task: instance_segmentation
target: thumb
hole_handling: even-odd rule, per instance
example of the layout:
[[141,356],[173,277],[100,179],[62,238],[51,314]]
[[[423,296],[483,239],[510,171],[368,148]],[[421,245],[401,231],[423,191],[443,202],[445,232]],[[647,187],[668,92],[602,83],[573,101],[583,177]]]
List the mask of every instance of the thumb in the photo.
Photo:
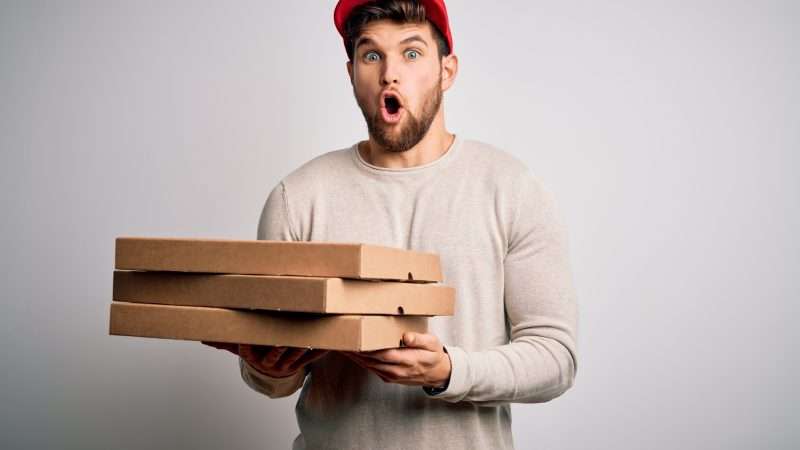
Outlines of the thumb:
[[441,351],[441,345],[437,337],[431,334],[427,334],[411,332],[406,332],[403,336],[403,342],[406,347],[423,349],[431,351]]

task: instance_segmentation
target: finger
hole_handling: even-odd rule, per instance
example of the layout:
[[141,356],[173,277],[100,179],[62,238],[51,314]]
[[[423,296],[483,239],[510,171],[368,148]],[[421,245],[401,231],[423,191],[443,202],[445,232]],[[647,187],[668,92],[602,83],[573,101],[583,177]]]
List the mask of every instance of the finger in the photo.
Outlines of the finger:
[[373,364],[370,368],[375,371],[379,372],[393,380],[401,380],[413,378],[416,375],[411,372],[409,368],[396,365],[386,364]]
[[385,368],[372,367],[368,368],[369,371],[379,377],[383,381],[387,383],[393,383],[407,385],[421,385],[420,381],[406,373],[404,368],[398,368],[395,366],[383,367]]
[[343,356],[350,358],[356,355],[358,355],[358,353],[349,351],[340,351],[339,353]]
[[288,347],[272,347],[259,361],[259,363],[266,367],[275,367],[278,363],[281,357],[288,349]]
[[353,353],[348,356],[352,359],[356,360],[368,365],[372,365],[372,364],[384,362],[385,357],[378,355],[369,355],[361,353]]
[[362,358],[360,359],[356,356],[354,360],[359,363],[363,367],[370,370],[374,369],[378,369],[388,373],[395,373],[396,371],[409,369],[411,366],[404,364],[399,364],[388,362],[384,362],[372,359],[366,358]]
[[240,356],[248,362],[252,364],[257,364],[263,359],[264,355],[268,353],[272,348],[268,346],[261,346],[246,344],[239,344],[239,352]]
[[389,375],[377,370],[367,367],[364,368],[369,372],[372,373],[381,379],[381,380],[386,383],[390,383],[394,381],[393,380]]
[[372,360],[379,360],[375,353],[373,352],[365,353],[367,352],[341,352],[351,357],[367,360],[367,359]]
[[373,373],[380,378],[383,382],[388,383],[392,383],[393,381],[392,379],[377,371],[372,371],[372,373]]
[[369,364],[378,361],[362,356],[361,354],[353,352],[342,352],[344,356],[345,356],[363,368],[367,369]]
[[423,349],[431,351],[440,352],[442,351],[442,345],[438,338],[434,335],[430,334],[410,332],[405,332],[403,338],[403,342],[406,347],[413,348]]
[[306,349],[302,348],[288,348],[281,356],[277,362],[275,367],[281,369],[286,368],[292,364],[300,358],[306,353]]
[[351,355],[345,355],[350,359],[356,364],[366,370],[369,370],[368,366],[359,358],[355,357]]
[[252,351],[253,355],[257,357],[259,359],[263,359],[263,357],[275,348],[274,346],[256,345],[252,345]]
[[383,350],[371,352],[361,353],[362,356],[369,360],[391,364],[412,365],[412,355],[408,354],[408,351],[403,349],[386,349],[388,350]]
[[363,367],[371,363],[379,362],[370,358],[365,357],[357,353],[352,353],[348,352],[343,355],[345,356]]
[[238,350],[238,352],[241,358],[248,362],[253,362],[252,359],[252,348],[250,345],[244,344],[240,344]]
[[290,370],[298,370],[303,367],[325,356],[329,353],[327,350],[311,350],[306,352],[289,367]]
[[368,359],[381,361],[384,359],[383,355],[386,350],[376,350],[378,351],[360,352],[349,352],[352,356],[357,357],[364,359]]
[[[348,354],[345,355],[354,361],[357,365],[380,378],[384,383],[397,383],[407,385],[418,385],[418,382],[403,379],[398,377],[398,373],[393,370],[380,370],[374,366],[381,363],[367,358],[359,357],[359,353],[350,353]],[[397,367],[402,369],[402,366],[394,366],[388,365],[382,369],[389,367]]]
[[376,372],[372,368],[373,365],[380,363],[379,361],[372,359],[364,357],[357,353],[351,353],[344,355],[353,361],[357,365],[366,370],[372,372]]

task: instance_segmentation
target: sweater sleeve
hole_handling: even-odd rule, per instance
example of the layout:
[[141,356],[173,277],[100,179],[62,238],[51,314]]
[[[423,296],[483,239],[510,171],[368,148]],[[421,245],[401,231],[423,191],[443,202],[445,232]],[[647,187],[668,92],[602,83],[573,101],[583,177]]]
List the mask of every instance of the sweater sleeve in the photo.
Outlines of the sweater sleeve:
[[519,196],[515,218],[510,225],[507,251],[504,261],[504,301],[510,340],[508,344],[480,351],[469,351],[456,346],[447,346],[452,365],[451,379],[447,390],[434,397],[451,402],[466,401],[487,406],[511,402],[528,403],[546,402],[559,396],[573,385],[577,367],[577,308],[568,255],[567,232],[561,220],[553,197],[534,176],[527,174],[517,182]]
[[[288,201],[284,183],[280,182],[270,193],[263,208],[258,225],[257,240],[276,240],[291,241],[295,240],[291,230],[291,224],[288,211]],[[283,378],[274,378],[259,372],[240,357],[240,370],[242,378],[247,385],[256,391],[272,398],[286,397],[292,394],[302,387],[307,371],[303,370],[298,371],[295,375]]]
[[302,387],[307,373],[305,369],[299,370],[296,374],[282,378],[271,377],[258,371],[247,363],[244,359],[240,358],[240,369],[242,378],[248,386],[254,390],[271,398],[279,398],[288,396],[292,394]]

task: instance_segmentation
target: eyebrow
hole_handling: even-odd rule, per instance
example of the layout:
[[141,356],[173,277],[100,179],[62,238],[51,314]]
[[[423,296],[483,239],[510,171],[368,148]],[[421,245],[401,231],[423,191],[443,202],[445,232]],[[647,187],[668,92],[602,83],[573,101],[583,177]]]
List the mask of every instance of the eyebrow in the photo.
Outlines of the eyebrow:
[[354,46],[354,50],[359,48],[359,46],[364,45],[370,44],[374,44],[373,40],[369,38],[360,38],[355,44]]
[[422,44],[426,47],[427,47],[427,42],[419,35],[414,35],[405,39],[400,42],[402,44],[406,44],[412,42],[418,42]]
[[[419,35],[413,35],[409,37],[400,41],[400,44],[406,44],[412,42],[419,42],[427,48],[428,46],[427,42]],[[354,50],[358,49],[362,45],[366,45],[371,44],[375,45],[375,41],[368,37],[364,37],[359,39],[354,46]]]

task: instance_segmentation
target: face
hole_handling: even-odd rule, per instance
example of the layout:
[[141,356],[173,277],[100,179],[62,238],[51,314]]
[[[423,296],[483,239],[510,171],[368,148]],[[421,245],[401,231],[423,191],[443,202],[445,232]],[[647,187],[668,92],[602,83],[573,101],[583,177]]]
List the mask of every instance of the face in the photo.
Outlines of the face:
[[427,133],[432,123],[441,109],[442,92],[450,83],[443,83],[442,64],[429,24],[396,24],[389,21],[377,21],[367,25],[355,43],[353,61],[347,64],[356,100],[365,118],[371,138],[387,151],[402,152],[414,147]]

